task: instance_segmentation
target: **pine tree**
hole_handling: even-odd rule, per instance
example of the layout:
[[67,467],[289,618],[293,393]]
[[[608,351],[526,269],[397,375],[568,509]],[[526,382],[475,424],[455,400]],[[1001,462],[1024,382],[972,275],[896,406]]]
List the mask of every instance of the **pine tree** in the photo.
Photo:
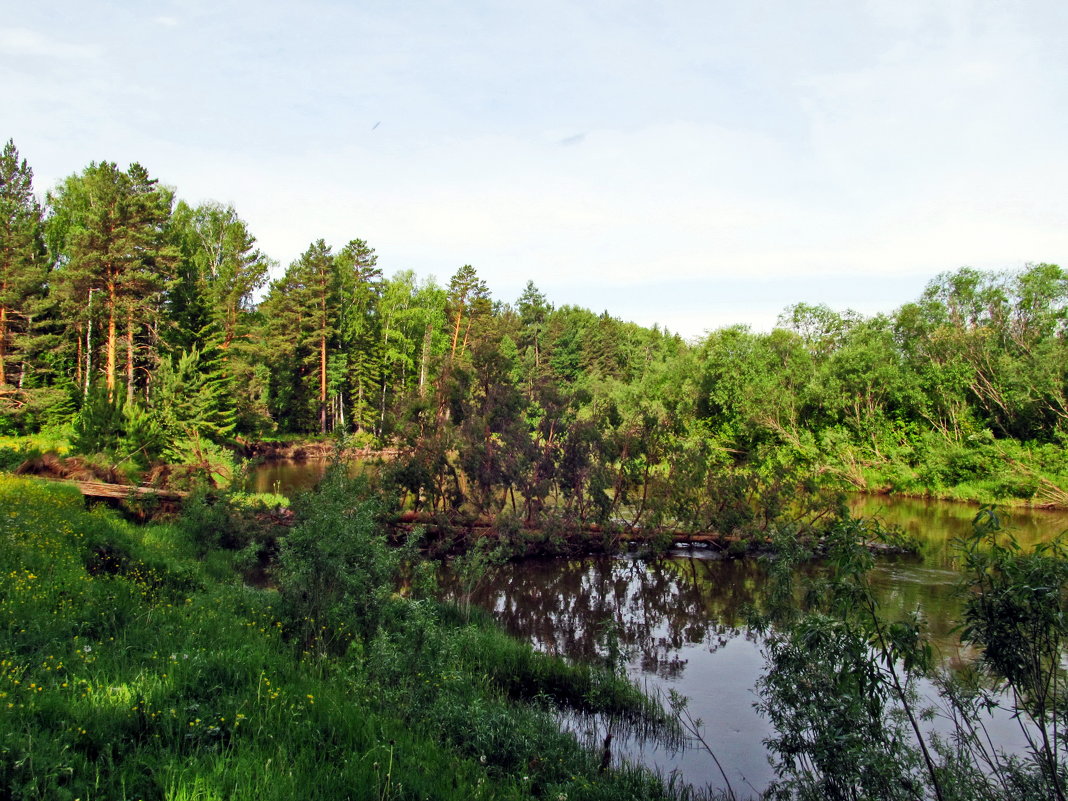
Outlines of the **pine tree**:
[[59,259],[57,282],[62,300],[64,317],[70,321],[79,353],[85,353],[84,386],[92,384],[92,367],[97,333],[103,328],[104,372],[107,392],[114,397],[117,384],[120,328],[125,342],[125,369],[128,399],[133,398],[136,366],[143,361],[151,370],[158,355],[158,335],[155,328],[164,293],[170,283],[177,255],[166,239],[166,227],[170,217],[173,195],[135,162],[124,173],[112,162],[93,163],[80,175],[69,176],[50,198],[49,239]]
[[197,349],[203,354],[217,352],[220,374],[231,409],[244,432],[259,432],[270,419],[262,398],[265,390],[266,360],[259,350],[263,345],[253,334],[253,293],[265,284],[272,261],[255,247],[255,239],[232,207],[207,202],[194,208],[180,200],[172,216],[171,235],[179,254],[176,281],[168,293],[167,312],[170,323],[166,338],[176,354]]
[[43,238],[42,211],[33,193],[32,184],[33,173],[24,158],[21,162],[13,141],[9,140],[0,154],[0,395],[5,411],[9,404],[20,405],[23,401],[18,396],[25,386],[28,369],[29,341],[34,335],[34,318],[41,312],[46,293],[47,261]]
[[234,409],[218,351],[203,353],[194,348],[162,360],[153,387],[152,406],[171,442],[171,451],[177,451],[177,440],[186,440],[197,452],[200,437],[219,442],[233,434],[235,423]]
[[340,354],[345,366],[345,374],[341,382],[344,390],[338,399],[343,422],[345,394],[349,396],[352,423],[356,431],[374,428],[375,408],[375,396],[381,370],[381,328],[378,308],[383,286],[381,270],[377,268],[377,256],[364,240],[354,239],[335,258],[339,290],[338,325],[340,340]]
[[521,327],[517,343],[524,353],[530,353],[531,363],[527,371],[529,377],[528,387],[532,386],[542,369],[543,358],[542,354],[548,317],[552,309],[545,296],[540,292],[532,281],[528,280],[525,288],[517,303]]
[[326,434],[328,419],[327,409],[329,366],[328,351],[337,334],[338,279],[331,248],[321,239],[313,243],[300,258],[292,263],[282,278],[273,283],[262,308],[269,322],[271,339],[275,346],[274,405],[281,418],[291,420],[298,428],[307,428],[306,406],[310,398],[317,397],[316,415],[320,432]]
[[[463,265],[453,276],[450,281],[448,299],[449,314],[453,321],[453,333],[450,354],[450,362],[456,361],[458,345],[461,357],[468,343],[472,323],[478,313],[486,311],[489,301],[489,291],[484,281],[478,277],[477,273],[471,265]],[[460,339],[462,329],[464,339]]]

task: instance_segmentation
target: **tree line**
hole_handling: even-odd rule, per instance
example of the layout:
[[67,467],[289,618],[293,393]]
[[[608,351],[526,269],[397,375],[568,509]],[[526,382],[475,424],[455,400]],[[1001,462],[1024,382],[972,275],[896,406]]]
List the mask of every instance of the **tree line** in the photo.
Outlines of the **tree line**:
[[1068,470],[1063,448],[1068,427],[1068,273],[1051,263],[999,274],[964,268],[936,277],[913,303],[874,318],[801,302],[785,310],[771,333],[729,326],[694,341],[573,306],[554,306],[531,281],[515,302],[495,300],[473,266],[461,266],[444,286],[405,270],[384,277],[373,248],[358,236],[339,247],[319,239],[270,283],[274,266],[234,208],[210,202],[191,207],[141,166],[95,162],[36,199],[30,167],[9,140],[0,162],[0,433],[26,433],[71,423],[82,450],[106,449],[121,441],[145,459],[186,460],[208,446],[278,434],[356,433],[367,442],[401,449],[392,477],[417,507],[537,516],[547,508],[585,520],[753,520],[746,495],[787,496],[783,476],[797,467],[858,488],[1006,496],[1063,502]]

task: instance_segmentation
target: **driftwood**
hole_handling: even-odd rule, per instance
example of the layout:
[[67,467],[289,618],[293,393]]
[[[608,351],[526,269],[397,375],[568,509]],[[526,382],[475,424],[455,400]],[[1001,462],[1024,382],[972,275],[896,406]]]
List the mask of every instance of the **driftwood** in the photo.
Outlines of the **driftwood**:
[[[338,450],[336,444],[333,440],[277,443],[254,441],[239,441],[241,455],[247,458],[260,460],[264,462],[287,461],[297,462],[318,461],[330,461]],[[402,452],[395,448],[347,447],[340,453],[341,457],[344,461],[379,459],[394,459]]]
[[[738,536],[721,534],[714,532],[691,532],[679,530],[645,529],[634,527],[608,528],[596,523],[577,523],[569,527],[568,534],[592,534],[613,536],[624,542],[646,542],[654,538],[669,537],[674,545],[698,545],[724,548],[740,540]],[[441,517],[422,512],[405,511],[394,517],[391,523],[396,527],[408,527],[419,524],[436,531],[445,528],[487,535],[498,526],[492,518]],[[534,537],[540,533],[541,529],[524,527],[523,532]]]
[[95,498],[124,499],[153,497],[163,500],[180,500],[188,496],[188,492],[173,490],[168,490],[151,487],[124,485],[100,482],[79,481],[49,478],[38,476],[36,479],[76,486],[83,496]]

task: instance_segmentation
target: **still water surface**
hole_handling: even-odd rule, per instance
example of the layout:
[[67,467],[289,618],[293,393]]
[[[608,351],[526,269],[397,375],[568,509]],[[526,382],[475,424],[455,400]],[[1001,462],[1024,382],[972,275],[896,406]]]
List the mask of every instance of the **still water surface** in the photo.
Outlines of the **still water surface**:
[[[640,684],[664,694],[673,689],[688,697],[691,714],[705,722],[705,735],[740,797],[760,791],[774,778],[762,741],[773,732],[755,710],[754,684],[765,668],[760,643],[744,624],[744,609],[761,601],[766,574],[757,559],[719,560],[700,550],[679,550],[660,560],[646,561],[631,557],[534,560],[505,565],[487,577],[476,591],[474,602],[492,612],[507,630],[547,652],[578,659],[603,659],[606,627],[612,626],[624,651],[628,674]],[[917,536],[924,544],[918,556],[880,557],[871,577],[885,614],[892,616],[918,610],[943,661],[952,666],[964,659],[952,630],[959,618],[952,540],[968,533],[976,507],[946,502],[863,497],[853,501],[856,514],[878,516]],[[711,757],[697,749],[679,752],[633,741],[623,743],[624,754],[698,785],[724,785]],[[1068,513],[1019,510],[1004,514],[1003,523],[1026,545],[1068,530]],[[312,486],[322,473],[322,465],[270,465],[251,488],[288,493]],[[1016,726],[1005,718],[992,722],[992,728],[1009,749],[1022,747]]]
[[[765,667],[759,640],[745,627],[744,608],[761,602],[765,573],[757,559],[721,560],[680,549],[662,560],[645,561],[627,557],[529,561],[504,566],[479,589],[474,602],[490,610],[512,634],[527,639],[545,651],[573,658],[596,659],[605,654],[603,632],[611,621],[627,654],[627,672],[642,685],[665,694],[672,689],[688,697],[690,713],[704,721],[706,736],[739,796],[758,793],[774,778],[762,741],[773,732],[754,708],[754,683]],[[968,533],[975,507],[949,503],[865,498],[855,502],[859,513],[876,514],[925,538],[920,556],[880,558],[871,577],[885,615],[899,615],[915,610],[926,620],[933,644],[949,666],[964,660],[953,632],[960,608],[954,590],[958,577],[953,566],[952,539]],[[625,746],[629,756],[699,785],[724,785],[712,759],[702,751],[671,752],[653,745],[631,742]],[[1068,529],[1068,514],[1019,511],[1006,520],[1022,542],[1032,542]],[[991,722],[990,729],[1010,750],[1022,750],[1023,742],[1016,725],[1005,715]]]

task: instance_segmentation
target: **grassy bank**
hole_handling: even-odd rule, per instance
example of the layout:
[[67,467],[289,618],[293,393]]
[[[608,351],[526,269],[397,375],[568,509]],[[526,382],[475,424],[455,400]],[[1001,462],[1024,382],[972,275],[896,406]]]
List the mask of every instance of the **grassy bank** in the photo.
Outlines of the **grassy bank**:
[[936,437],[927,436],[882,451],[878,456],[871,452],[859,453],[846,447],[829,457],[832,469],[848,480],[851,485],[864,492],[1008,506],[1034,506],[1050,508],[1068,508],[1068,451],[1059,443],[1038,444],[978,437],[963,444],[953,444]]
[[[17,799],[333,799],[512,798],[585,799],[685,797],[642,770],[600,770],[601,755],[584,749],[555,726],[554,710],[564,708],[589,713],[609,712],[657,725],[657,709],[626,683],[606,670],[560,663],[506,637],[485,620],[472,620],[429,599],[405,598],[370,587],[377,604],[361,631],[339,632],[339,601],[312,621],[295,577],[318,556],[302,561],[291,553],[282,593],[249,589],[236,580],[230,552],[199,547],[188,524],[133,526],[106,509],[87,510],[74,489],[0,475],[0,797]],[[315,541],[315,520],[295,532]],[[319,509],[332,509],[336,498],[319,498]]]
[[59,456],[66,456],[70,451],[69,430],[61,429],[33,434],[0,436],[0,470],[12,470],[27,459],[46,453],[53,453]]

